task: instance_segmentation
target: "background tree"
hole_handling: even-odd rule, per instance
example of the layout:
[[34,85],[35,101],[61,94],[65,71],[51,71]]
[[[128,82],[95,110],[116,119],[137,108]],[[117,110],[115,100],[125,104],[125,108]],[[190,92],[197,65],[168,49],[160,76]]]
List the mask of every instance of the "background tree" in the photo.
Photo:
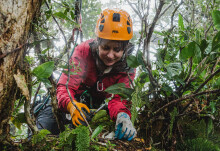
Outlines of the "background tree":
[[33,19],[39,11],[41,5],[41,1],[37,0],[29,1],[20,1],[18,0],[13,2],[3,1],[0,2],[0,34],[1,32],[0,39],[0,81],[0,115],[1,113],[0,122],[0,133],[1,137],[0,140],[1,144],[4,140],[10,139],[8,135],[10,130],[9,123],[10,117],[13,111],[15,101],[24,97],[25,101],[30,101],[31,97],[31,88],[29,69],[29,65],[25,63],[24,58],[27,53],[27,48],[30,44],[28,41],[29,34],[29,30]]

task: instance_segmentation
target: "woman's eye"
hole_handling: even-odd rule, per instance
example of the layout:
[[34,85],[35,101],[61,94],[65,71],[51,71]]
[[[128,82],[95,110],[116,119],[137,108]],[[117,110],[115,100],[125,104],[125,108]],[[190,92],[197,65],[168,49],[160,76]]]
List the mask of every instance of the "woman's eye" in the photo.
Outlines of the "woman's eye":
[[111,48],[107,46],[103,46],[105,47],[101,47],[105,50],[109,50]]
[[114,51],[118,52],[122,49],[120,47],[116,47],[115,49],[114,47]]

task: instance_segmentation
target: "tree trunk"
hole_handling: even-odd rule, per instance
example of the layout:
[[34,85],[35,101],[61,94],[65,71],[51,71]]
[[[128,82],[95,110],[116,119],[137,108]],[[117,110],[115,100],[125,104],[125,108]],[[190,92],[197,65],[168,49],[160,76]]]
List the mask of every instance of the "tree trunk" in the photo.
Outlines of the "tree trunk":
[[26,53],[26,49],[29,30],[33,19],[35,15],[39,10],[41,5],[42,0],[1,0],[0,3],[0,137],[0,144],[4,140],[9,133],[10,128],[9,127],[9,122],[11,115],[13,111],[15,101],[22,95],[26,98],[26,101],[31,101],[30,96],[30,92],[28,88],[30,84],[30,76],[28,75],[29,67],[25,64],[24,59]]

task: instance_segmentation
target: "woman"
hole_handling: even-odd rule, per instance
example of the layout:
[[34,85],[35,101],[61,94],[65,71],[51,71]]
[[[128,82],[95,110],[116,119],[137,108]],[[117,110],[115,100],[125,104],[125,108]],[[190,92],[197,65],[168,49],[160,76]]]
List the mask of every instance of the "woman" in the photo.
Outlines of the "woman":
[[[79,66],[81,70],[74,75],[70,75],[68,87],[75,104],[84,114],[89,114],[90,112],[89,108],[95,108],[99,107],[103,100],[110,97],[111,95],[103,91],[110,86],[117,83],[124,83],[129,88],[129,80],[128,73],[133,81],[135,75],[134,70],[128,69],[126,62],[126,57],[130,51],[131,45],[129,42],[133,35],[132,21],[128,13],[123,10],[117,9],[106,9],[101,14],[98,19],[95,32],[97,36],[97,40],[89,40],[76,47],[70,61],[70,65],[72,66],[71,73],[77,70],[73,68]],[[108,108],[110,117],[113,121],[116,121],[116,129],[115,138],[131,140],[136,136],[136,131],[131,122],[130,119],[131,114],[129,109],[124,105],[128,104],[127,100],[121,101],[121,97],[115,94],[108,104]],[[69,76],[63,73],[57,85],[57,96],[59,107],[62,110],[71,114],[73,124],[76,126],[83,124],[84,120],[78,111],[71,102],[65,85]],[[79,102],[80,100],[80,96],[87,90],[93,98],[92,102],[88,100],[84,103]]]

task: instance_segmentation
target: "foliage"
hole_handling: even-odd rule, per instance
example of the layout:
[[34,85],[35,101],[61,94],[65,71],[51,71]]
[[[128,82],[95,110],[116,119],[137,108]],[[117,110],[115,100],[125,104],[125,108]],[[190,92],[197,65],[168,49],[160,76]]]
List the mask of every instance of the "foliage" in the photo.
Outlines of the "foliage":
[[220,149],[218,145],[212,144],[214,143],[206,139],[202,138],[194,138],[196,139],[191,139],[184,142],[186,143],[179,145],[178,144],[178,149],[176,150],[192,151],[208,151],[206,150],[213,151],[219,151]]
[[78,126],[80,127],[77,127],[74,131],[76,135],[75,146],[76,144],[76,149],[79,151],[83,151],[88,150],[90,144],[90,140],[89,133],[90,135],[88,127],[82,126]]
[[[214,134],[219,135],[220,131],[219,125],[220,113],[219,109],[220,105],[219,88],[220,90],[219,65],[220,41],[220,12],[219,10],[220,2],[216,1],[205,1],[201,0],[195,1],[186,0],[178,7],[180,1],[166,1],[165,6],[171,5],[170,9],[156,20],[153,15],[158,13],[151,11],[144,1],[138,1],[136,7],[142,7],[133,12],[140,12],[139,16],[134,18],[134,23],[141,23],[140,30],[138,25],[134,27],[135,33],[139,32],[140,39],[136,41],[137,47],[137,53],[127,57],[127,63],[130,68],[137,68],[136,77],[130,88],[125,87],[125,83],[119,83],[104,90],[109,93],[121,95],[123,99],[127,99],[132,102],[131,110],[132,116],[132,122],[138,131],[138,136],[144,139],[147,146],[153,146],[155,150],[168,150],[172,148],[182,150],[208,150],[219,150],[219,136],[214,137]],[[71,44],[76,45],[72,41],[72,30],[81,26],[76,22],[75,9],[75,1],[71,0],[65,0],[56,1],[46,0],[43,4],[40,13],[32,23],[32,27],[29,40],[31,46],[27,49],[31,52],[25,56],[25,60],[30,66],[34,67],[32,71],[33,80],[28,82],[32,83],[32,99],[39,94],[43,94],[55,87],[48,78],[58,77],[61,71],[67,74],[68,67],[64,58],[71,49]],[[94,132],[90,135],[88,127],[82,126],[73,130],[67,127],[66,130],[61,133],[58,138],[50,136],[48,131],[42,130],[32,138],[32,144],[41,150],[70,150],[74,148],[78,150],[86,150],[90,149],[99,150],[113,149],[116,146],[108,140],[104,145],[98,144],[100,140],[99,137],[104,130],[109,132],[114,130],[114,122],[111,121],[106,111],[102,110],[95,115],[90,123]],[[97,17],[101,10],[101,2],[92,0],[82,1],[82,27],[85,40],[95,37],[94,30]],[[19,112],[24,105],[24,100],[22,97],[15,102],[12,122],[15,126],[22,129],[21,125],[26,122],[23,113]],[[82,70],[71,62],[69,66],[75,68],[75,72],[70,72],[70,74],[76,74]],[[47,87],[40,88],[38,91],[37,84],[41,82]],[[153,28],[151,20],[157,21],[155,26],[163,28]],[[155,1],[155,6],[158,6],[159,1]],[[151,33],[151,29],[154,36],[150,37]],[[158,11],[158,8],[151,10]]]

